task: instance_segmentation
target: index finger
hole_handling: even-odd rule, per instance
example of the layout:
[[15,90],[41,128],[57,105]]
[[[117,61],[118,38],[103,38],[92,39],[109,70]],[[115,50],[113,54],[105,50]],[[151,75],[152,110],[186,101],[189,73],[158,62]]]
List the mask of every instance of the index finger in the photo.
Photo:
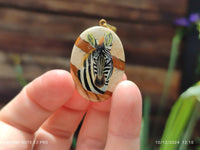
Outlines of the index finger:
[[[74,84],[71,76],[68,72],[60,70],[54,70],[46,73],[40,77],[39,77],[26,86],[15,98],[0,111],[0,132],[3,133],[6,129],[6,133],[2,138],[0,135],[0,141],[8,139],[11,140],[19,140],[21,137],[24,141],[30,138],[33,138],[33,134],[40,126],[51,114],[65,103],[72,96],[74,89]],[[14,137],[10,135],[15,135]]]

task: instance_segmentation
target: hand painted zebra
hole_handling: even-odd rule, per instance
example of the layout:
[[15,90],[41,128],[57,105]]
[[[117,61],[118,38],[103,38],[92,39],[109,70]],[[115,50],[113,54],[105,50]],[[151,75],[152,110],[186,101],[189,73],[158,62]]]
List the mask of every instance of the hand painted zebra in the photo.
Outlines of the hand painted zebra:
[[78,71],[78,77],[83,86],[84,89],[95,93],[98,94],[104,94],[106,90],[111,76],[113,71],[113,65],[112,56],[110,52],[112,46],[113,38],[112,34],[107,32],[100,42],[97,41],[92,34],[89,34],[87,35],[87,39],[90,45],[96,49],[91,52],[90,52],[84,61],[83,68],[79,70]]

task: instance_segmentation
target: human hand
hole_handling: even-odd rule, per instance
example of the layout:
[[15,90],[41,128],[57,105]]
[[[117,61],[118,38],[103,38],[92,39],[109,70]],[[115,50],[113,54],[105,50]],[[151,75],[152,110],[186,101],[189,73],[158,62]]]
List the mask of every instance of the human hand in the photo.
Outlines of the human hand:
[[[94,103],[84,100],[75,89],[74,83],[71,76],[68,72],[61,70],[54,70],[46,73],[33,81],[23,88],[23,90],[9,103],[0,111],[0,150],[27,150],[31,149],[38,150],[59,150],[70,149],[73,135],[84,115],[86,113],[79,135],[76,148],[78,150],[139,150],[141,120],[142,110],[142,102],[140,92],[136,85],[129,81],[123,81],[119,83],[113,93],[112,100],[108,100],[98,103]],[[33,142],[35,139],[37,143],[34,145],[28,142]]]

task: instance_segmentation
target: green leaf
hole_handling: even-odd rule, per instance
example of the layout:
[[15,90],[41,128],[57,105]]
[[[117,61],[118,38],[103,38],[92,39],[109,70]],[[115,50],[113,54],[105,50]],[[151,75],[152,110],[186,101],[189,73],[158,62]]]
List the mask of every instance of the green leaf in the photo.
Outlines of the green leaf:
[[75,136],[73,136],[72,144],[72,148],[74,148],[75,150],[76,146],[77,140]]
[[195,86],[191,87],[185,92],[181,95],[181,97],[186,98],[191,97],[195,97],[200,103],[200,82],[198,82]]
[[[189,121],[186,129],[183,135],[182,140],[182,141],[186,141],[186,142],[190,141],[191,142],[195,142],[191,140],[190,139],[191,135],[196,123],[197,122],[200,111],[200,103],[197,103],[197,106],[196,104],[192,115],[191,116],[190,121]],[[179,146],[179,149],[182,150],[186,150],[188,146],[188,144],[186,144],[183,142],[181,142]]]
[[[183,139],[189,139],[195,123],[196,123],[196,119],[199,114],[197,110],[199,110],[199,104],[200,94],[200,86],[198,82],[196,85],[190,88],[182,94],[172,108],[164,130],[163,137],[162,135],[160,150],[175,150],[182,146],[181,144]],[[173,144],[173,142],[179,142],[178,144],[176,143]]]
[[26,79],[24,77],[23,73],[23,69],[21,65],[21,59],[19,55],[17,54],[11,54],[10,57],[13,62],[14,66],[15,73],[16,75],[16,79],[18,82],[22,87],[26,85],[27,83]]
[[149,125],[150,109],[151,105],[150,101],[151,101],[149,96],[147,96],[144,100],[144,107],[143,111],[144,109],[143,116],[142,125],[140,139],[140,149],[143,150],[148,150],[150,149],[148,144],[149,130]]
[[16,78],[19,83],[22,87],[26,85],[27,83],[27,82],[23,75],[23,69],[21,65],[19,64],[17,65],[15,65]]

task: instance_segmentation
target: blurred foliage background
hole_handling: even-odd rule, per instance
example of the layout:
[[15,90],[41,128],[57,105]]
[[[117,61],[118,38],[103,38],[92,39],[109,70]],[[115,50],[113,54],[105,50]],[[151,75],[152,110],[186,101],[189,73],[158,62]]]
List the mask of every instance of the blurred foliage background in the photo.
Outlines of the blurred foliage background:
[[[126,72],[128,79],[136,83],[139,87],[144,98],[148,96],[144,104],[146,119],[142,121],[148,122],[148,126],[145,125],[148,141],[143,141],[149,144],[148,148],[160,145],[154,141],[160,140],[170,111],[180,94],[200,79],[198,70],[200,46],[197,29],[193,26],[187,31],[183,28],[178,28],[173,22],[178,18],[184,17],[189,14],[200,10],[200,5],[198,0],[110,0],[87,0],[83,1],[79,0],[70,1],[52,0],[22,0],[18,1],[10,0],[0,0],[0,106],[2,107],[12,99],[21,89],[26,83],[47,71],[53,69],[64,69],[69,71],[69,67],[70,57],[74,42],[81,32],[92,26],[98,25],[98,21],[102,18],[106,19],[108,23],[117,27],[117,33],[121,40],[124,46],[126,58]],[[191,136],[192,140],[200,137],[199,122],[197,121]],[[189,147],[194,148],[196,144],[191,144]]]

